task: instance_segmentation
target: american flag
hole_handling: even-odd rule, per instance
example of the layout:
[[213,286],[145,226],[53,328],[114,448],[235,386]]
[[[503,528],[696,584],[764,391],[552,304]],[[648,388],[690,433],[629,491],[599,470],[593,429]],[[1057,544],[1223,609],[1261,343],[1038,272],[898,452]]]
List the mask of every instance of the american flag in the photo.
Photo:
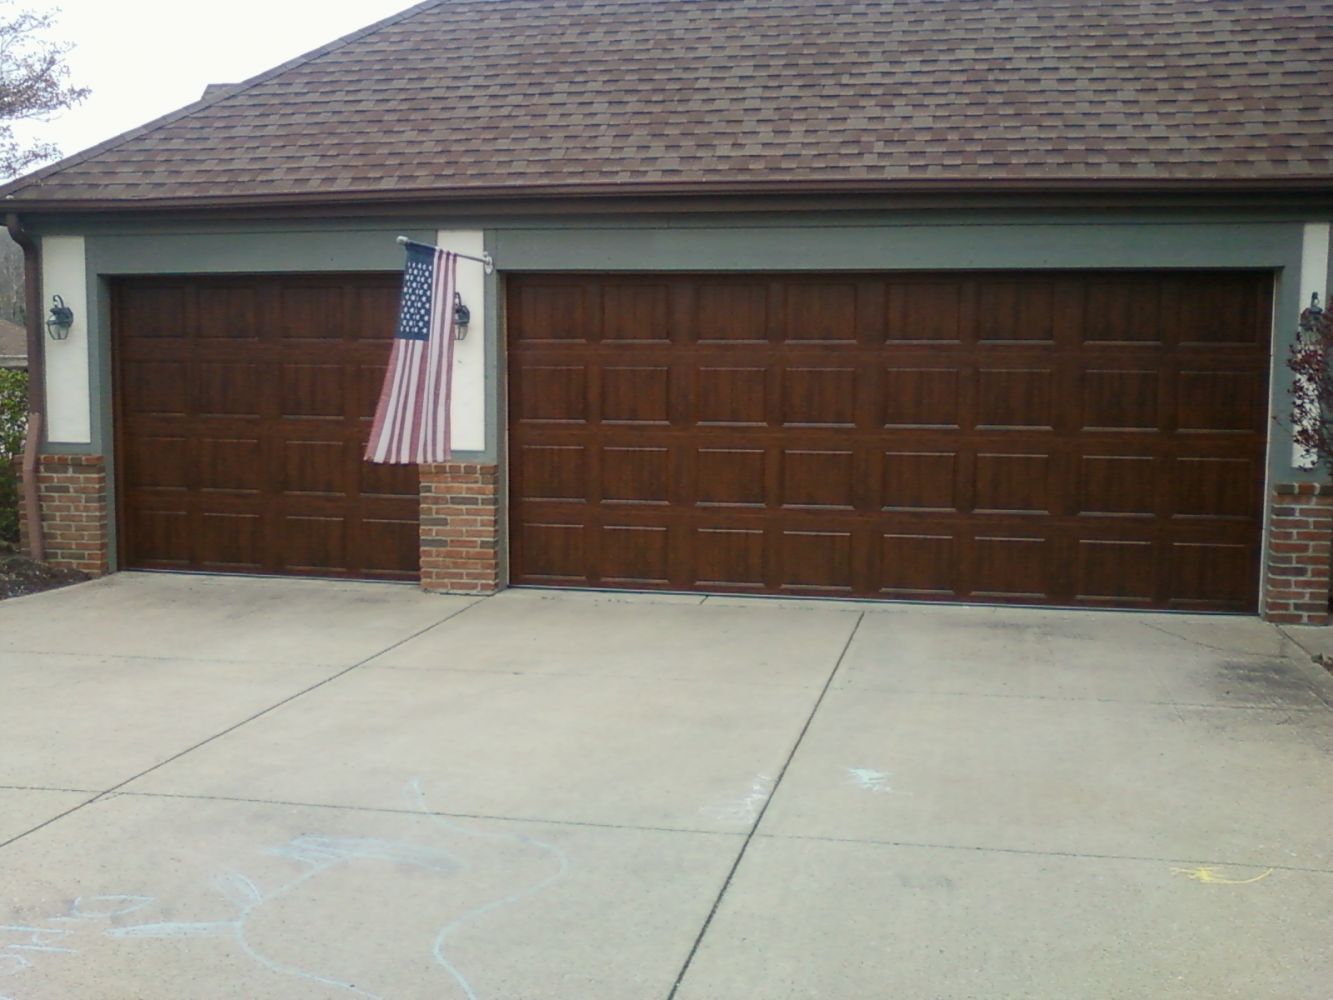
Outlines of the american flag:
[[439,249],[412,243],[406,246],[407,257],[398,324],[391,351],[390,360],[365,454],[366,461],[391,464],[438,463],[450,459],[450,392],[453,361],[453,309],[457,255]]

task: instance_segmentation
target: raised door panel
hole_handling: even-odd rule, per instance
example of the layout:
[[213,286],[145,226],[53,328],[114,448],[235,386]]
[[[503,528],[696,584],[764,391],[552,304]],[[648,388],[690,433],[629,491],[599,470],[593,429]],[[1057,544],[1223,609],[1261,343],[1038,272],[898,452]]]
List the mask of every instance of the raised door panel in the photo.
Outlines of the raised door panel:
[[782,380],[782,421],[785,427],[799,427],[850,428],[855,426],[857,407],[857,373],[853,368],[792,368],[784,370]]
[[955,538],[947,534],[921,534],[885,533],[880,536],[879,591],[885,596],[903,598],[952,598],[958,594],[960,577]]
[[757,344],[767,340],[769,331],[768,298],[767,285],[760,283],[716,283],[705,280],[697,286],[696,340],[701,343],[739,344],[744,343]]
[[761,427],[767,422],[768,372],[764,367],[701,367],[696,374],[696,421],[699,425],[745,427]]
[[669,305],[669,288],[664,284],[629,284],[606,287],[602,296],[603,315],[602,324],[602,341],[609,344],[619,341],[636,342],[668,342],[671,332]]
[[692,584],[697,587],[727,589],[762,590],[766,585],[766,565],[768,548],[764,530],[760,528],[701,527],[695,530],[694,550],[697,554],[692,573]]
[[666,425],[670,423],[671,378],[669,369],[663,366],[645,367],[630,367],[608,366],[601,370],[601,421],[610,424],[645,424]]
[[1077,547],[1075,596],[1081,601],[1089,603],[1133,604],[1148,605],[1154,600],[1157,554],[1155,544],[1149,540],[1091,538],[1080,540]]

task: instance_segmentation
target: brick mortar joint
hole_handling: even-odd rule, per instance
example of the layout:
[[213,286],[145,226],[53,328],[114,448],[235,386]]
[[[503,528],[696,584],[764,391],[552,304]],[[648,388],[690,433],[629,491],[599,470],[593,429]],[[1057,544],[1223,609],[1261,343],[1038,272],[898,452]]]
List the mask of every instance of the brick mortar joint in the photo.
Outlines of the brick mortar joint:
[[1313,482],[1286,482],[1273,484],[1271,490],[1274,496],[1288,497],[1297,496],[1315,498],[1333,498],[1333,483]]

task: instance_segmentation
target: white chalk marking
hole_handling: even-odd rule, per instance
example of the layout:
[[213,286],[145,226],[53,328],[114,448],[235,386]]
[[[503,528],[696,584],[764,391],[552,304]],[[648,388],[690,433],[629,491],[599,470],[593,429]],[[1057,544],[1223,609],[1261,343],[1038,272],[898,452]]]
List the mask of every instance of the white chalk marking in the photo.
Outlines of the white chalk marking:
[[13,954],[0,955],[0,976],[9,976],[16,975],[26,969],[32,967],[31,961],[21,955]]
[[699,811],[705,815],[723,822],[750,825],[757,820],[760,809],[771,794],[774,779],[766,775],[760,774],[755,776],[749,792],[743,797],[705,807]]
[[26,940],[6,945],[5,950],[10,952],[17,951],[42,951],[49,952],[76,953],[75,950],[51,943],[50,939],[60,940],[69,936],[71,931],[22,925],[0,925],[0,933],[24,935]]
[[[72,934],[72,930],[24,925],[0,925],[0,933],[25,935],[28,941],[4,945],[5,954],[0,956],[0,976],[11,976],[33,967],[33,962],[18,952],[66,954],[80,954],[77,949],[49,943],[49,939],[61,940]],[[92,896],[87,903],[82,896],[77,898],[70,904],[70,914],[46,918],[46,923],[78,924],[85,925],[90,921],[107,919],[137,910],[153,901],[152,897],[134,895]]]
[[432,954],[436,961],[456,982],[468,1000],[478,1000],[477,994],[463,973],[445,957],[443,949],[447,937],[462,925],[489,912],[520,901],[536,894],[565,875],[570,867],[567,856],[557,847],[520,834],[494,833],[465,829],[428,810],[420,779],[413,779],[407,786],[408,799],[414,802],[419,811],[436,825],[449,832],[472,838],[498,840],[534,847],[552,856],[557,861],[557,870],[547,877],[520,891],[477,907],[455,918],[441,927],[434,940]]
[[[136,895],[106,895],[92,897],[86,904],[83,897],[76,898],[71,906],[71,916],[78,919],[105,919],[128,914],[143,908],[154,901],[153,897]],[[103,905],[93,909],[88,909],[95,904],[114,904],[110,906]]]
[[847,771],[850,782],[862,790],[879,793],[891,793],[894,789],[888,784],[890,777],[889,773],[867,768],[858,768],[848,767]]
[[220,936],[233,936],[235,932],[235,920],[207,922],[170,922],[138,925],[111,929],[104,932],[104,936],[120,939],[132,939],[136,938],[155,939],[194,938]]
[[262,902],[263,894],[249,878],[239,873],[228,871],[217,876],[214,880],[214,886],[219,892],[241,908]]
[[233,920],[201,922],[164,922],[116,928],[103,932],[106,936],[123,939],[145,938],[168,939],[232,936],[249,958],[274,973],[304,979],[374,1000],[384,1000],[380,996],[343,981],[279,962],[260,952],[247,938],[248,922],[255,910],[288,894],[304,883],[336,866],[356,861],[371,860],[411,865],[446,874],[458,871],[461,865],[447,852],[401,842],[367,838],[302,835],[265,853],[308,867],[303,874],[266,894],[244,874],[229,870],[214,878],[214,887],[240,910]]
[[0,932],[39,935],[51,935],[66,936],[72,932],[69,931],[23,925],[0,925]]
[[[245,874],[228,869],[215,877],[212,886],[238,910],[236,917],[228,920],[155,922],[104,929],[104,937],[126,940],[232,937],[249,959],[276,974],[303,979],[371,1000],[385,1000],[379,995],[334,978],[284,964],[260,952],[247,938],[249,919],[257,909],[286,896],[311,879],[338,866],[365,860],[420,867],[440,874],[455,874],[468,868],[466,863],[445,849],[424,847],[406,842],[365,838],[303,835],[265,853],[306,867],[307,871],[266,893]],[[467,922],[538,893],[569,872],[569,860],[559,848],[524,835],[467,830],[429,811],[419,779],[408,784],[408,796],[431,823],[450,833],[465,837],[509,842],[542,851],[556,860],[556,870],[532,885],[469,910],[439,928],[432,945],[432,958],[453,978],[468,1000],[477,1000],[477,994],[464,975],[445,957],[444,946],[448,936]],[[32,962],[16,951],[78,953],[73,949],[47,943],[67,936],[73,931],[23,925],[0,925],[0,932],[24,935],[24,943],[11,945],[0,954],[0,976],[13,975],[32,967]],[[155,902],[154,896],[110,895],[75,899],[67,916],[51,917],[47,923],[83,924],[133,913]]]

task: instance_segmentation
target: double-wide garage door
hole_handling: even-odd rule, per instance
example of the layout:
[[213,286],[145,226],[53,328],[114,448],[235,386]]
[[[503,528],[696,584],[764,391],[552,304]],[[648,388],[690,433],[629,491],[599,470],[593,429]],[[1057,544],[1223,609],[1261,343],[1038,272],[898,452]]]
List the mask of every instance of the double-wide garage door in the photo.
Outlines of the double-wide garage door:
[[1250,611],[1256,607],[1266,431],[1272,275],[1256,273],[1065,273],[833,276],[512,276],[506,293],[510,380],[511,578],[520,584]]
[[132,567],[401,579],[415,578],[418,570],[418,497],[416,468],[369,465],[360,460],[383,378],[396,317],[400,277],[391,275],[353,275],[135,279],[117,283],[112,292],[117,412],[117,486],[122,564]]

